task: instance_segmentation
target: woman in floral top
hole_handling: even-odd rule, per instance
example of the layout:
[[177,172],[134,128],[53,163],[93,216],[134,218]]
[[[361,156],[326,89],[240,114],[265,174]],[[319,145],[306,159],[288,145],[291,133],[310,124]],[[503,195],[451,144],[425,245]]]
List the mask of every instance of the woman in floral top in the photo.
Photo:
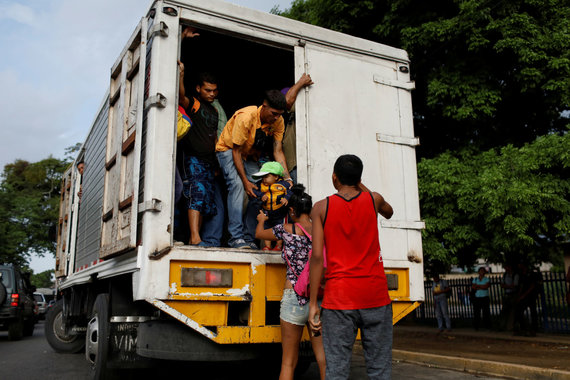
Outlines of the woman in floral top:
[[[308,298],[297,295],[293,288],[299,276],[308,262],[310,252],[312,248],[311,240],[309,236],[312,232],[312,223],[309,216],[312,206],[312,198],[304,192],[304,185],[296,184],[291,189],[292,195],[288,203],[289,220],[294,223],[280,224],[270,229],[263,229],[267,217],[261,210],[257,218],[258,223],[256,231],[256,238],[266,240],[283,240],[282,258],[287,265],[287,277],[285,282],[283,296],[281,301],[280,318],[282,337],[282,360],[280,380],[288,379],[293,380],[294,371],[298,361],[299,344],[302,336],[304,326],[308,324],[308,317],[309,313]],[[312,336],[311,341],[313,349],[319,368],[321,380],[325,378],[325,361],[324,350],[321,336]]]

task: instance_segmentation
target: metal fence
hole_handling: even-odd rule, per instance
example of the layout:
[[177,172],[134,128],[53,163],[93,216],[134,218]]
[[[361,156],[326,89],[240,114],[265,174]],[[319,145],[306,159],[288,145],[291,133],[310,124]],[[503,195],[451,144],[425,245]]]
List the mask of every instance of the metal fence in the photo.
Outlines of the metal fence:
[[[543,283],[541,287],[537,304],[537,310],[539,317],[539,329],[544,332],[561,333],[570,333],[570,306],[566,301],[566,275],[562,272],[542,272]],[[452,292],[448,298],[448,309],[450,317],[455,322],[470,323],[473,316],[473,308],[469,297],[469,293],[474,276],[459,278],[451,278],[446,280]],[[492,318],[498,320],[502,308],[503,292],[501,285],[502,274],[490,274],[486,276],[490,279],[489,295],[490,299],[490,310]],[[421,321],[435,320],[435,311],[433,305],[432,280],[424,281],[425,301],[416,311],[415,319]]]

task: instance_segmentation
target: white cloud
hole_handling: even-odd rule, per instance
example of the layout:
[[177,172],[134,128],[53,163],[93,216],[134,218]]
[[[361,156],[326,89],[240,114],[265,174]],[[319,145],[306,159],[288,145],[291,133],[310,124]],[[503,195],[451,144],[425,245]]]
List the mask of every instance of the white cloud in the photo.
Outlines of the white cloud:
[[[40,10],[37,17],[29,16],[28,20],[35,19],[33,28],[15,24],[0,40],[0,51],[5,52],[0,67],[0,88],[5,89],[0,95],[0,166],[19,158],[33,161],[45,158],[51,154],[62,158],[64,148],[84,139],[97,108],[108,86],[110,68],[140,18],[144,13],[148,4],[139,0],[123,0],[119,2],[111,0],[85,1],[58,0],[52,3],[53,7]],[[30,9],[14,3],[11,8]],[[4,10],[10,7],[0,4]]]
[[37,18],[34,11],[31,7],[16,3],[8,4],[2,3],[0,6],[0,19],[6,19],[16,21],[16,22],[30,26],[33,26]]
[[70,105],[73,99],[73,94],[62,91],[55,94],[48,89],[36,86],[24,80],[14,71],[1,71],[0,76],[0,88],[4,89],[0,94],[0,104],[7,106],[2,106],[2,119],[0,123],[0,158],[6,163],[18,158],[26,159],[34,161],[45,158],[52,152],[65,148],[66,142],[62,139],[67,129],[65,125],[65,112],[62,112],[61,103]]

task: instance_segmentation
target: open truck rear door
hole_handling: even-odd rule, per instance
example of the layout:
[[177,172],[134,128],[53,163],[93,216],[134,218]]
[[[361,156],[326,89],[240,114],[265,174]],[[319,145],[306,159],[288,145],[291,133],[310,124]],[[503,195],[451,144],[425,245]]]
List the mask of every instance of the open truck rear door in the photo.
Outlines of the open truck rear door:
[[410,92],[415,84],[409,80],[409,62],[383,58],[381,54],[364,55],[325,47],[308,42],[295,48],[296,72],[297,77],[305,70],[310,74],[316,85],[299,98],[297,105],[303,108],[304,112],[297,112],[297,162],[307,164],[298,166],[298,177],[307,184],[308,191],[316,201],[334,193],[331,178],[333,168],[331,164],[342,154],[356,154],[364,161],[363,183],[373,191],[379,191],[394,208],[396,214],[389,220],[380,217],[379,222],[381,247],[392,299],[401,301],[402,310],[394,308],[394,323],[398,320],[398,312],[404,315],[420,304],[407,301],[414,299],[423,299],[423,288],[409,286],[411,278],[421,278],[422,255],[421,230],[425,227],[420,218],[415,148],[420,142],[414,135]]
[[124,252],[135,247],[137,242],[137,213],[138,199],[143,112],[136,112],[143,109],[143,104],[146,51],[146,19],[142,19],[121,55],[112,68],[111,75],[108,125],[107,134],[107,148],[105,160],[103,207],[100,257],[104,258]]

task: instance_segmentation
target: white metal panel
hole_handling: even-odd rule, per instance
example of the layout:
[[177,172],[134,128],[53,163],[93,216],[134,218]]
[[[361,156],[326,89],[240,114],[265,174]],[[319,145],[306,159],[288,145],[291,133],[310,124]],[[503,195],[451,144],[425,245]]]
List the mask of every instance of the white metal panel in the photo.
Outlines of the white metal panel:
[[[420,230],[423,226],[419,214],[412,114],[409,87],[409,77],[399,75],[399,66],[397,62],[360,56],[307,44],[303,54],[296,48],[297,68],[302,58],[308,65],[308,69],[315,83],[306,94],[305,104],[307,112],[304,118],[305,128],[297,128],[298,148],[298,168],[301,181],[305,180],[309,191],[316,201],[335,192],[331,179],[334,162],[341,154],[357,154],[364,162],[363,183],[371,189],[380,192],[394,208],[394,214],[391,220],[386,222],[384,227],[380,226],[380,235],[383,259],[390,265],[390,261],[409,262],[408,267],[412,266],[409,256],[415,260],[421,257],[421,237]],[[378,140],[378,136],[393,136],[389,141]],[[401,142],[413,142],[408,145]],[[306,141],[307,147],[301,146]]]
[[[331,180],[332,166],[339,155],[347,153],[355,153],[365,160],[363,182],[372,189],[381,189],[380,170],[378,163],[378,144],[375,134],[381,132],[393,135],[400,135],[398,122],[399,116],[397,89],[387,86],[379,87],[373,80],[373,75],[380,75],[396,80],[395,67],[390,67],[371,61],[363,61],[360,56],[324,49],[318,46],[307,44],[305,50],[305,59],[308,63],[308,70],[315,83],[307,93],[307,127],[305,131],[300,130],[296,133],[308,141],[307,155],[308,159],[307,163],[309,175],[308,188],[314,199],[320,199],[334,192]],[[389,157],[394,157],[394,153],[390,152]]]

